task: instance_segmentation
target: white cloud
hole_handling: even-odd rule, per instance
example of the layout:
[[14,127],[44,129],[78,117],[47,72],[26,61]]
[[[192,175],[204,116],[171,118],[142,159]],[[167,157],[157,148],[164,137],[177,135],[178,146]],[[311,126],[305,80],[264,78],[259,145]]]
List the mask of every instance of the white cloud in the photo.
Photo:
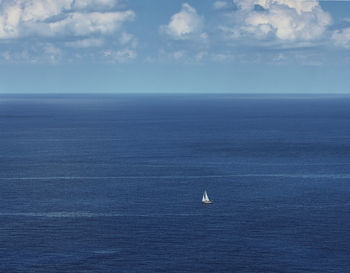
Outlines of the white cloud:
[[48,54],[54,55],[58,55],[61,54],[61,50],[53,45],[51,44],[46,44],[44,47],[44,52]]
[[128,44],[133,48],[136,48],[138,44],[138,41],[135,36],[131,34],[126,32],[122,32],[119,39],[120,44],[124,46]]
[[[61,14],[65,10],[71,10],[72,0],[64,0],[60,1],[50,0],[19,0],[14,2],[13,0],[12,5],[20,9],[20,21],[17,23],[25,22],[42,21],[54,16]],[[7,13],[9,8],[6,5],[2,8],[3,14]]]
[[60,49],[49,43],[44,46],[44,54],[48,60],[49,62],[53,63],[57,63],[61,57],[62,55],[62,51]]
[[173,58],[177,60],[178,60],[184,57],[185,53],[185,51],[183,50],[178,50],[180,51],[175,51],[173,54]]
[[234,56],[228,53],[215,53],[217,54],[212,54],[211,56],[211,60],[214,62],[218,62],[223,63],[230,62],[234,60]]
[[132,10],[109,12],[107,10],[116,4],[116,0],[18,0],[16,1],[4,1],[0,2],[0,39],[9,39],[31,35],[48,36],[81,36],[93,34],[110,34],[120,29],[121,25],[127,21],[131,21],[135,18],[135,14]]
[[123,32],[120,37],[119,39],[120,43],[124,45],[132,41],[132,40],[134,36],[131,34],[124,32]]
[[161,32],[166,34],[173,39],[177,40],[181,40],[198,37],[202,35],[202,39],[206,37],[206,34],[202,32],[203,27],[204,23],[204,19],[199,15],[195,9],[185,2],[182,6],[181,10],[170,18],[170,22],[166,25],[161,26]]
[[1,55],[2,58],[7,61],[10,61],[12,57],[10,52],[8,51],[4,51],[6,52],[2,52]]
[[277,53],[272,59],[273,63],[281,63],[285,62],[286,58],[287,59],[285,55],[286,54],[281,53]]
[[275,40],[288,43],[293,42],[295,43],[309,41],[313,41],[322,38],[331,22],[331,17],[327,12],[323,11],[317,0],[233,0],[239,9],[233,15],[234,26],[221,26],[221,30],[235,39],[246,38]]
[[103,39],[91,38],[87,38],[89,39],[85,39],[74,41],[66,42],[65,45],[69,47],[78,48],[84,48],[95,47],[99,47],[104,45],[104,41]]
[[224,1],[215,1],[213,5],[214,9],[218,10],[223,9],[225,9],[231,6],[230,5],[228,2]]
[[195,55],[195,61],[199,62],[203,60],[208,54],[209,53],[205,51],[201,51]]
[[54,64],[60,62],[65,55],[64,51],[55,45],[51,43],[39,43],[36,47],[30,46],[32,47],[24,47],[15,49],[11,48],[0,55],[6,63],[15,63],[19,64],[28,63],[34,64],[45,63],[50,63]]
[[117,3],[117,1],[115,0],[75,0],[73,3],[73,8],[80,9],[103,9],[109,9],[114,7]]
[[42,28],[43,32],[40,33],[51,36],[59,35],[63,35],[82,36],[93,34],[111,34],[119,29],[123,22],[133,20],[135,16],[134,11],[126,11],[124,12],[108,12],[103,13],[99,12],[83,13],[76,12],[68,15],[65,19],[56,22],[44,24],[45,28]]
[[333,40],[335,45],[340,47],[344,47],[345,48],[350,49],[350,27],[344,29],[338,30],[335,31],[332,36],[332,40]]
[[104,57],[108,58],[109,61],[113,62],[122,63],[126,63],[136,58],[136,53],[134,50],[127,48],[119,50],[116,51],[114,50],[105,50],[103,53]]
[[[137,48],[137,40],[135,36],[125,31],[125,24],[135,19],[135,12],[116,0],[0,0],[0,41],[4,40],[13,47],[0,56],[4,61],[18,63],[42,63],[47,62],[56,63],[63,60],[70,62],[75,59],[82,58],[90,58],[95,60],[97,56],[101,56],[98,51],[92,49],[84,51],[80,49],[99,47],[113,48],[114,62],[124,62],[136,58],[136,54],[132,49]],[[119,47],[132,48],[129,50],[117,48],[119,40]]]

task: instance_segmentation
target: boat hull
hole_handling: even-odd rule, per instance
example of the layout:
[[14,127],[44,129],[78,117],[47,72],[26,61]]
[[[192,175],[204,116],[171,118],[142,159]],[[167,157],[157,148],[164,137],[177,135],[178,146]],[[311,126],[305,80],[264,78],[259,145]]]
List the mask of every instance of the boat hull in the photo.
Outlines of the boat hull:
[[202,201],[202,204],[212,204],[214,202],[208,201]]

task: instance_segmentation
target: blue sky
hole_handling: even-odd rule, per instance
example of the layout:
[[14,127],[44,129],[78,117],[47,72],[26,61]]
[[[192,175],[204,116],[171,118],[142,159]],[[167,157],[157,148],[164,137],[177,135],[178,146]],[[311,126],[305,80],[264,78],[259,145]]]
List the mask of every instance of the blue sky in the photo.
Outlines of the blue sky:
[[0,93],[170,93],[349,93],[350,57],[350,1],[288,0],[198,0],[188,1],[166,0],[0,0]]

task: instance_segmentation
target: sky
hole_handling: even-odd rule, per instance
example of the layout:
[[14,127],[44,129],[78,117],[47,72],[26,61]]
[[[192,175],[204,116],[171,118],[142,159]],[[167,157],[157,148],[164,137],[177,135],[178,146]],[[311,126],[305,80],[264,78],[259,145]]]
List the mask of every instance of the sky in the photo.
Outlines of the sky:
[[131,0],[0,0],[0,93],[195,93],[350,93],[350,1],[286,0]]

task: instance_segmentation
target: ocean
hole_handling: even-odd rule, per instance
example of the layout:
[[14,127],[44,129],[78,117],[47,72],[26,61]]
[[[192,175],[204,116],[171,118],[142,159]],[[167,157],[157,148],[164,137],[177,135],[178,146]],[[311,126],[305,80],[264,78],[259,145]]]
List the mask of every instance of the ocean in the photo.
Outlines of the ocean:
[[[350,272],[350,95],[155,95],[122,95],[0,95],[0,272],[248,272]],[[213,205],[201,205],[203,190],[208,192]]]

